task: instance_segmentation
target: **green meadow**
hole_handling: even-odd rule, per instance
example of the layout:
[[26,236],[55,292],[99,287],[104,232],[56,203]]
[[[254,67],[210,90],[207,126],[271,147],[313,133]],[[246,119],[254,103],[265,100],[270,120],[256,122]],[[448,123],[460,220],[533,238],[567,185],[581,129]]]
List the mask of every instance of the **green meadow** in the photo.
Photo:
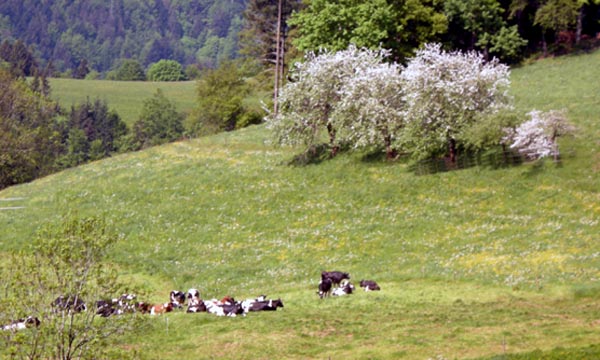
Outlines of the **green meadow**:
[[189,113],[195,107],[196,95],[196,81],[174,82],[151,82],[129,81],[83,80],[60,78],[50,78],[51,97],[56,100],[66,109],[84,102],[88,99],[92,101],[99,99],[107,102],[109,108],[117,112],[124,122],[131,126],[138,119],[143,105],[144,100],[151,98],[157,90],[161,89],[165,96],[174,103],[179,112]]
[[[58,221],[67,211],[104,217],[124,237],[107,260],[119,266],[123,278],[141,290],[146,301],[165,302],[171,289],[199,288],[203,298],[220,298],[228,294],[242,300],[262,294],[284,300],[284,309],[234,318],[180,312],[149,318],[143,327],[118,339],[116,347],[139,359],[479,359],[600,358],[600,149],[600,69],[600,53],[544,60],[513,70],[511,92],[520,111],[565,109],[578,130],[577,135],[560,141],[561,162],[544,161],[498,168],[482,165],[461,170],[417,175],[407,161],[386,162],[369,154],[347,153],[317,164],[297,166],[289,164],[300,149],[274,147],[263,125],[116,156],[0,191],[0,206],[19,208],[0,211],[0,253],[25,249],[39,225]],[[383,291],[365,293],[360,289],[350,296],[320,300],[316,293],[321,270],[349,271],[356,286],[361,279],[376,279]],[[52,83],[54,96],[63,100],[88,92],[84,87],[62,97],[67,90]],[[110,93],[110,83],[96,82]]]

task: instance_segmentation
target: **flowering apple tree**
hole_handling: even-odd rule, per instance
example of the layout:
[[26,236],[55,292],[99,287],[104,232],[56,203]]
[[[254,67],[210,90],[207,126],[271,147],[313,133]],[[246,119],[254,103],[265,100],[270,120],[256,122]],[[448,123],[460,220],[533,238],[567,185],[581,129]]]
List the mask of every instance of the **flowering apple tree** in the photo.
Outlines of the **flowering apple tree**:
[[507,129],[506,142],[511,143],[510,148],[515,149],[520,153],[530,159],[537,159],[552,156],[556,162],[558,159],[559,153],[557,141],[558,137],[573,133],[575,129],[568,121],[565,112],[553,110],[546,112],[534,110],[529,113],[531,119],[521,124],[515,129]]
[[336,52],[325,51],[319,54],[311,52],[306,54],[304,62],[296,63],[291,73],[291,79],[282,90],[279,99],[279,113],[271,114],[267,117],[268,126],[273,130],[276,141],[283,145],[293,145],[302,144],[310,148],[321,142],[327,137],[334,156],[339,146],[337,135],[339,125],[347,122],[338,118],[342,116],[348,116],[347,112],[339,111],[339,103],[343,94],[343,88],[350,79],[354,77],[356,73],[380,64],[389,53],[385,50],[373,50],[359,49],[351,45],[347,50]]
[[411,58],[402,74],[404,79],[407,108],[406,117],[406,126],[402,134],[402,142],[418,159],[436,155],[449,154],[451,162],[456,161],[457,149],[466,144],[460,144],[461,134],[478,121],[488,115],[492,115],[511,108],[510,99],[506,91],[509,85],[509,68],[495,60],[487,62],[482,55],[476,52],[461,53],[443,51],[440,44],[428,44]]
[[340,130],[340,137],[356,148],[363,147],[385,148],[388,160],[396,155],[395,142],[404,122],[405,106],[403,88],[403,81],[401,75],[401,66],[397,64],[380,63],[370,67],[361,69],[350,79],[346,83],[342,90],[342,95],[338,110],[346,115],[337,117],[340,122],[337,126]]

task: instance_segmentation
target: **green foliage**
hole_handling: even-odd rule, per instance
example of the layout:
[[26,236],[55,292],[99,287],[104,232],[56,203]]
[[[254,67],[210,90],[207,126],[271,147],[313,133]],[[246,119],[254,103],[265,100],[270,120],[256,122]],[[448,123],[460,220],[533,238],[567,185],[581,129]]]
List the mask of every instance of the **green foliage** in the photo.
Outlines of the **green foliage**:
[[[17,319],[25,314],[37,317],[41,322],[39,327],[34,326],[20,331],[2,331],[0,335],[2,348],[0,355],[14,357],[68,359],[103,357],[112,337],[132,329],[137,319],[133,316],[123,316],[105,321],[99,319],[95,309],[95,301],[120,295],[123,290],[114,267],[105,262],[106,255],[121,238],[110,230],[109,224],[105,220],[94,217],[82,218],[69,214],[58,224],[48,223],[37,232],[29,252],[13,256],[3,263],[4,267],[0,269],[3,280],[0,302],[3,309],[2,319],[3,323],[10,319]],[[76,312],[65,306],[54,306],[54,300],[59,297],[84,301],[88,307],[88,311]]]
[[522,38],[518,33],[517,26],[513,26],[509,27],[502,27],[498,33],[493,36],[490,42],[491,47],[489,47],[489,51],[492,56],[495,56],[505,63],[517,63],[521,61],[524,55],[522,49],[527,45],[528,41]]
[[461,133],[457,135],[457,139],[464,145],[466,149],[477,152],[492,148],[501,145],[508,145],[503,143],[502,140],[506,135],[506,129],[513,128],[522,121],[517,112],[505,110],[501,112],[486,116],[482,116],[475,121],[470,126],[463,129]]
[[54,159],[59,156],[62,151],[62,139],[56,128],[57,105],[38,92],[31,90],[24,80],[15,79],[9,72],[0,69],[0,147],[2,151],[0,155],[0,188],[32,180],[37,177],[46,175],[54,170]]
[[164,59],[150,65],[148,72],[148,80],[153,81],[182,81],[187,79],[183,71],[181,64],[174,60],[164,60]]
[[38,65],[32,53],[32,50],[28,49],[24,43],[19,40],[12,42],[8,40],[4,40],[0,46],[0,62],[5,61],[8,65],[13,76],[21,77],[32,76],[37,70]]
[[534,24],[540,26],[545,30],[552,30],[557,32],[561,30],[567,30],[576,23],[579,8],[581,5],[578,0],[548,0],[543,2],[536,12],[535,15]]
[[235,39],[245,4],[244,0],[219,1],[213,0],[194,1],[190,0],[162,1],[128,0],[96,1],[63,1],[5,0],[0,3],[0,40],[18,38],[29,46],[34,46],[42,64],[52,59],[58,71],[63,72],[69,69],[76,69],[82,59],[87,59],[91,68],[103,73],[116,66],[121,58],[136,59],[146,66],[161,59],[172,59],[186,65],[194,63],[197,50],[203,47],[207,38],[215,35],[226,46],[218,50],[215,59],[237,57],[236,45],[228,46]]
[[244,112],[243,99],[248,94],[249,90],[235,63],[229,62],[221,65],[218,69],[212,70],[208,70],[197,83],[197,107],[188,117],[185,122],[185,126],[188,132],[193,136],[215,133],[223,130],[228,131],[235,129],[239,118]]
[[111,75],[111,80],[126,81],[146,81],[146,76],[144,70],[142,66],[138,61],[132,59],[128,59],[123,61],[121,65],[116,71],[112,77]]
[[116,112],[110,111],[106,102],[96,99],[92,104],[87,98],[85,102],[77,106],[72,107],[69,120],[69,129],[77,128],[83,131],[88,142],[90,143],[96,140],[100,140],[102,145],[102,153],[106,156],[118,150],[116,147],[116,140],[127,133],[127,127]]
[[184,131],[182,123],[184,117],[181,113],[177,112],[175,105],[167,99],[162,91],[158,89],[152,98],[145,100],[143,106],[139,119],[133,124],[133,130],[134,142],[138,144],[138,148],[143,148],[162,144],[179,139],[182,135]]
[[408,1],[406,4],[394,1],[382,0],[367,1],[349,0],[334,2],[327,0],[316,0],[310,2],[307,7],[294,14],[288,23],[298,28],[298,34],[293,43],[301,50],[308,50],[315,51],[323,48],[333,51],[345,49],[351,44],[372,49],[382,47],[393,51],[394,58],[404,59],[410,55],[414,49],[426,42],[434,40],[446,30],[446,18],[441,12],[436,1]]

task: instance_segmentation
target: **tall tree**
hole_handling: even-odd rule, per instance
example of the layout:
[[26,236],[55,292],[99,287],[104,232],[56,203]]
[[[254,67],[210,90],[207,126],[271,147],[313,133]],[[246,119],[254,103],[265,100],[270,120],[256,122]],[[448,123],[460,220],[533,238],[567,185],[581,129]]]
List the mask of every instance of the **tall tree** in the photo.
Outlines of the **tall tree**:
[[276,106],[278,93],[285,73],[285,58],[286,50],[288,46],[288,36],[289,28],[287,21],[293,12],[301,9],[301,1],[295,0],[250,0],[244,13],[244,23],[242,31],[240,33],[240,53],[244,56],[255,60],[262,64],[265,68],[270,69],[273,67],[274,79],[274,106]]
[[548,54],[547,41],[546,37],[549,32],[557,33],[560,31],[567,30],[571,28],[576,24],[579,13],[580,5],[579,0],[545,0],[537,10],[535,16],[534,24],[540,26],[543,30],[543,47],[544,55]]
[[183,115],[178,112],[174,104],[166,98],[162,91],[159,88],[152,97],[144,101],[141,113],[138,120],[133,124],[133,134],[135,143],[141,148],[162,144],[179,139],[184,131],[183,122]]
[[0,155],[0,188],[33,180],[37,177],[49,174],[55,170],[54,161],[63,152],[62,139],[56,128],[56,118],[58,114],[58,106],[48,98],[39,92],[33,91],[23,79],[18,79],[6,70],[0,69],[0,147],[2,151]]
[[381,47],[392,50],[392,58],[397,61],[402,61],[407,57],[411,55],[413,50],[426,42],[435,40],[447,30],[447,20],[437,1],[395,0],[342,0],[338,1],[324,0],[312,0],[307,7],[293,15],[290,24],[297,27],[298,35],[294,40],[294,44],[301,50],[315,51],[322,47],[333,51],[346,49],[350,44],[373,49]]
[[402,74],[405,80],[405,89],[407,96],[407,123],[403,135],[404,139],[403,144],[418,158],[443,155],[448,154],[452,163],[456,162],[458,149],[465,144],[460,143],[463,133],[483,118],[511,108],[510,99],[506,92],[509,82],[509,68],[496,60],[487,62],[481,54],[474,52],[463,53],[442,51],[440,44],[429,45],[417,52],[415,57],[410,60]]
[[219,68],[212,70],[207,70],[197,83],[197,107],[188,117],[185,122],[185,126],[189,133],[194,136],[215,133],[221,131],[230,131],[236,128],[237,122],[240,117],[244,112],[243,99],[248,92],[248,88],[237,66],[234,62],[228,62],[219,66]]

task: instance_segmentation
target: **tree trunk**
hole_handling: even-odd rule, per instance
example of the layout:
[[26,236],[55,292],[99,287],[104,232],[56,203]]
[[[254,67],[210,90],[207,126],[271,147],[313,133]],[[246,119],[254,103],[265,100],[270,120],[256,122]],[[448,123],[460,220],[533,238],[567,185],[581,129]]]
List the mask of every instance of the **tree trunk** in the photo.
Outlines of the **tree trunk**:
[[543,31],[542,34],[542,40],[543,56],[544,58],[547,57],[548,53],[547,44],[545,35],[545,31]]
[[336,156],[339,150],[339,146],[335,145],[336,134],[336,130],[334,128],[331,124],[332,123],[327,123],[327,128],[330,140],[331,152],[331,156],[334,157]]
[[578,12],[576,28],[576,35],[575,44],[579,44],[581,40],[582,28],[582,22],[584,9],[583,11],[583,5],[582,5]]
[[391,138],[388,134],[388,136],[386,136],[384,141],[386,150],[386,159],[389,160],[393,159],[397,156],[397,152],[392,146],[391,142]]
[[275,73],[274,96],[274,115],[278,115],[278,102],[279,88],[280,64],[281,60],[280,56],[281,52],[281,28],[282,6],[282,0],[278,0],[278,15],[277,19],[276,40],[276,56]]
[[450,161],[452,164],[456,164],[457,156],[456,144],[456,140],[451,138],[449,141],[449,149]]

